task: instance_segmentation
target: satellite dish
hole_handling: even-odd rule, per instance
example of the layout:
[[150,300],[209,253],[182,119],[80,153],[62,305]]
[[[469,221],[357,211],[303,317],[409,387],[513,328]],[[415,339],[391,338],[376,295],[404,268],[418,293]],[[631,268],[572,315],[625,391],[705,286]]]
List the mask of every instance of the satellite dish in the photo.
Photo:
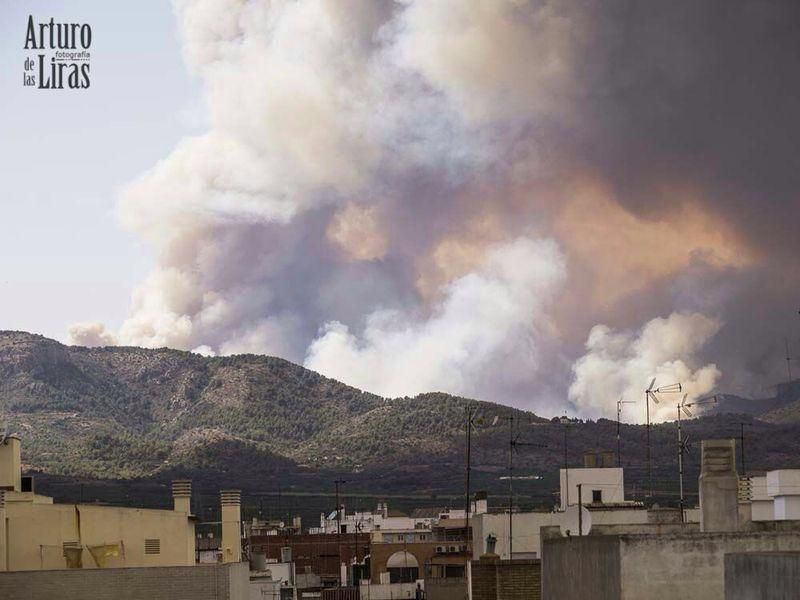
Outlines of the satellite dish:
[[[560,525],[561,534],[565,537],[583,535],[588,535],[591,529],[592,524],[591,513],[586,507],[579,507],[575,505],[567,508],[563,515]],[[579,534],[579,525],[582,530]]]

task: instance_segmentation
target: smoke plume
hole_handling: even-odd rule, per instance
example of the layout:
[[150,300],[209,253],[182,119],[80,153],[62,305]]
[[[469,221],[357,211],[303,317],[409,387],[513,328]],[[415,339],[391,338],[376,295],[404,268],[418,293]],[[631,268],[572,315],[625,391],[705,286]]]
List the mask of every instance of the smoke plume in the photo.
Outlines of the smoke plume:
[[[211,354],[251,352],[279,355],[374,392],[393,396],[440,390],[523,406],[546,414],[571,409],[588,416],[608,415],[619,395],[636,400],[654,375],[663,383],[679,380],[693,396],[717,387],[754,394],[783,378],[782,339],[791,332],[800,272],[791,264],[800,250],[800,165],[796,150],[799,41],[796,30],[800,8],[796,2],[602,2],[570,0],[271,0],[175,0],[186,66],[203,84],[209,131],[180,141],[169,155],[124,187],[118,200],[121,223],[153,244],[159,258],[152,272],[133,294],[130,316],[113,334],[95,325],[73,327],[74,342],[176,347]],[[629,415],[641,420],[640,406]]]

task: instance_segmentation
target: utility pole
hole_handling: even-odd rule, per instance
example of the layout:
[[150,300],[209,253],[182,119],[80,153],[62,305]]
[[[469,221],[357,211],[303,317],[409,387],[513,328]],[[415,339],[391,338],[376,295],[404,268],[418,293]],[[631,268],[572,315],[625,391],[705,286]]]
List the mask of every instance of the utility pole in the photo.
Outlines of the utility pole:
[[568,440],[567,436],[568,426],[568,419],[565,413],[564,422],[564,459],[565,481],[565,486],[566,496],[564,500],[564,510],[566,511],[569,506],[569,480],[568,457]]
[[[651,452],[650,414],[649,409],[650,391],[649,390],[645,392],[646,407],[646,457],[648,477],[648,485],[649,495],[652,503],[652,475]],[[651,382],[651,389],[653,384]]]
[[676,383],[653,389],[656,379],[654,376],[645,392],[646,408],[646,451],[648,479],[648,494],[652,502],[653,493],[652,478],[651,441],[651,424],[650,419],[649,404],[651,400],[656,404],[660,402],[656,394],[659,393],[671,393],[683,391],[680,383]]
[[688,394],[684,394],[683,398],[677,406],[678,420],[677,419],[678,437],[678,452],[679,474],[680,505],[681,523],[685,523],[684,514],[684,507],[685,503],[684,498],[683,471],[683,457],[688,445],[689,436],[683,439],[681,424],[681,415],[682,413],[691,419],[694,415],[690,408],[694,406],[715,403],[718,401],[716,394],[712,397],[694,401],[694,402],[687,403]]
[[683,471],[683,457],[686,445],[686,444],[682,436],[681,419],[682,405],[679,405],[677,410],[678,416],[678,451],[679,473],[679,491],[680,495],[679,499],[680,509],[681,523],[684,523],[684,500]]
[[792,380],[791,362],[792,358],[791,358],[789,349],[788,338],[785,338],[786,355],[786,359],[788,376],[788,383],[791,384]]
[[578,505],[579,537],[582,537],[582,507],[583,509],[582,500],[582,484],[577,484],[578,496]]
[[622,467],[621,460],[621,437],[620,433],[621,413],[622,404],[629,403],[633,403],[636,401],[630,400],[624,400],[621,396],[617,402],[617,421],[616,426],[617,448],[617,459],[618,467]]
[[[471,434],[474,424],[475,410],[471,407],[467,407],[467,414],[465,431],[466,445],[466,462],[465,485],[465,544],[469,549],[470,529],[469,519],[470,517],[470,484],[471,462]],[[468,550],[465,554],[465,559],[464,576],[468,578],[468,571],[470,556]]]
[[513,515],[514,507],[513,484],[513,456],[517,446],[538,447],[543,449],[547,445],[525,442],[520,442],[514,437],[513,426],[514,419],[513,415],[508,417],[509,423],[509,462],[508,466],[509,472],[509,559],[513,559]]
[[744,429],[745,423],[740,421],[740,446],[742,469],[742,477],[746,476],[745,459],[745,442]]
[[337,520],[337,549],[338,563],[337,567],[339,571],[339,587],[342,587],[341,576],[342,555],[341,552],[341,508],[339,492],[339,485],[346,483],[346,481],[337,479],[335,482],[336,522]]
[[513,559],[513,460],[514,446],[513,427],[514,419],[513,414],[508,418],[509,422],[509,506],[509,560]]

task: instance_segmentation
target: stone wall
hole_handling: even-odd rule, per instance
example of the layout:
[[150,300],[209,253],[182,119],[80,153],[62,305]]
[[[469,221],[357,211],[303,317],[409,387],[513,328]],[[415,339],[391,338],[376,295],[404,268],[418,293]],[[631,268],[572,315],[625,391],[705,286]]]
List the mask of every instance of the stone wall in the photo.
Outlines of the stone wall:
[[159,567],[85,570],[81,569],[46,571],[21,571],[0,573],[0,597],[4,600],[183,600],[249,600],[249,569],[247,563],[231,563],[224,565],[209,565],[189,567]]

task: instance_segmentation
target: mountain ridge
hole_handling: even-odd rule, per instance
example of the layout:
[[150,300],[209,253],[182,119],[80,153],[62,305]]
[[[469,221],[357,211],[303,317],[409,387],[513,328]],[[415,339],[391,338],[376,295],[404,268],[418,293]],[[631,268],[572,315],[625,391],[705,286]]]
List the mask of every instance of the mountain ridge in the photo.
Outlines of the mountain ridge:
[[[0,411],[8,416],[11,429],[23,436],[23,461],[27,469],[54,479],[157,480],[188,476],[212,486],[226,484],[252,489],[325,490],[333,479],[345,475],[353,486],[382,492],[407,490],[431,495],[463,491],[465,408],[473,405],[487,420],[475,429],[472,448],[474,485],[502,493],[507,484],[500,480],[508,463],[509,417],[515,417],[515,436],[545,445],[541,449],[520,451],[513,461],[518,472],[542,477],[515,483],[515,490],[549,498],[566,451],[568,464],[579,465],[584,450],[617,449],[615,422],[604,418],[595,421],[548,419],[511,407],[434,392],[408,398],[387,399],[357,389],[279,358],[254,355],[207,357],[179,350],[129,347],[88,348],[64,345],[40,335],[0,330]],[[757,419],[752,415],[712,414],[684,422],[685,431],[695,439],[739,436],[740,422],[747,422],[749,466],[763,468],[795,466],[800,449],[800,423]],[[654,475],[667,493],[674,487],[675,431],[673,422],[652,426]],[[644,480],[645,426],[623,424],[621,445],[628,483],[640,489]],[[698,468],[689,460],[687,471]]]

